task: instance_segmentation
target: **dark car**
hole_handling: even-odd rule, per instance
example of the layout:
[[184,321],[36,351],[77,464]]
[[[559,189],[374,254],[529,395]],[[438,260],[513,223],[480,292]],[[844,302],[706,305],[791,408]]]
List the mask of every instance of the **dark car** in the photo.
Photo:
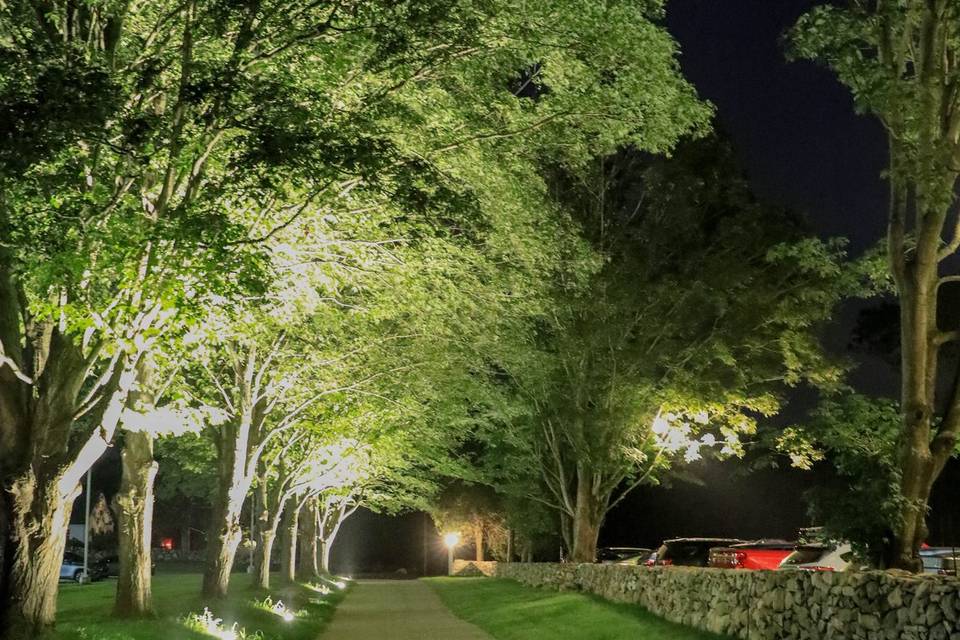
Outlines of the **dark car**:
[[[111,556],[106,556],[100,561],[103,565],[104,569],[104,577],[119,577],[120,570],[119,559],[117,555],[109,555]],[[156,562],[151,561],[151,575],[155,574]]]
[[604,564],[622,564],[633,565],[642,564],[650,557],[652,550],[648,548],[630,547],[603,547],[597,549],[597,562]]
[[710,550],[715,547],[728,547],[746,542],[744,540],[723,538],[678,538],[665,541],[657,551],[656,556],[647,562],[648,565],[667,566],[687,566],[704,567],[708,566]]

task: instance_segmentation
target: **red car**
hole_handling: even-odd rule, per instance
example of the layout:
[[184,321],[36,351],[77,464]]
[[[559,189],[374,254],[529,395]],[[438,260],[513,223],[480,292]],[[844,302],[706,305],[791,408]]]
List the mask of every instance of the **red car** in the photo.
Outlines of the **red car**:
[[781,540],[761,540],[725,547],[716,547],[711,549],[708,563],[708,567],[731,569],[762,570],[775,570],[779,567],[782,560],[792,553],[795,547],[795,543]]

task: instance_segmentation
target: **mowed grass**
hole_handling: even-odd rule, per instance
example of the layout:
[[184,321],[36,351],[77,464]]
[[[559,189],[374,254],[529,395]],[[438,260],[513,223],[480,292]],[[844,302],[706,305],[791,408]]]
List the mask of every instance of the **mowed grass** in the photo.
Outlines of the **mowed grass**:
[[[234,631],[235,640],[259,638],[263,640],[315,640],[324,629],[343,593],[334,587],[326,596],[303,583],[265,592],[252,589],[252,577],[245,574],[233,574],[228,598],[220,602],[206,600],[200,597],[201,575],[194,573],[182,574],[159,574],[154,576],[153,587],[155,617],[147,620],[124,620],[111,617],[117,581],[107,580],[87,585],[61,584],[56,628],[51,637],[56,640],[210,640],[214,637],[230,638],[230,631]],[[191,614],[203,614],[205,607],[222,622],[216,629],[222,633],[211,633],[212,628],[192,626],[187,620]],[[263,606],[264,599],[269,596],[274,604],[278,599],[296,615],[292,621],[285,621],[283,617]]]
[[511,581],[486,578],[432,578],[427,581],[455,615],[476,625],[498,640],[551,640],[564,639],[591,640],[721,640],[724,636],[694,630],[661,619],[636,606],[608,602],[595,597],[577,593],[550,591],[526,587]]

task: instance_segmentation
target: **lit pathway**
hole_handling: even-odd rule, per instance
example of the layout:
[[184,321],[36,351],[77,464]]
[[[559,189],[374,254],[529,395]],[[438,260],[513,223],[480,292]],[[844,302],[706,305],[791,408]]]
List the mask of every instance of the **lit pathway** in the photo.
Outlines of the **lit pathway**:
[[338,606],[331,623],[321,640],[491,640],[490,636],[471,624],[457,618],[445,607],[431,588],[418,580],[369,580],[356,583],[344,601]]

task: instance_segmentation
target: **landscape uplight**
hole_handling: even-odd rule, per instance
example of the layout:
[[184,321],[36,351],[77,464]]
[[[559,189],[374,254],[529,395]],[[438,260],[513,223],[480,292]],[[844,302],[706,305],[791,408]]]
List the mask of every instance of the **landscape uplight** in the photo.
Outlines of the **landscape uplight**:
[[444,542],[448,549],[448,575],[453,575],[454,550],[457,545],[460,541],[460,534],[456,532],[450,532],[445,534],[443,538]]

